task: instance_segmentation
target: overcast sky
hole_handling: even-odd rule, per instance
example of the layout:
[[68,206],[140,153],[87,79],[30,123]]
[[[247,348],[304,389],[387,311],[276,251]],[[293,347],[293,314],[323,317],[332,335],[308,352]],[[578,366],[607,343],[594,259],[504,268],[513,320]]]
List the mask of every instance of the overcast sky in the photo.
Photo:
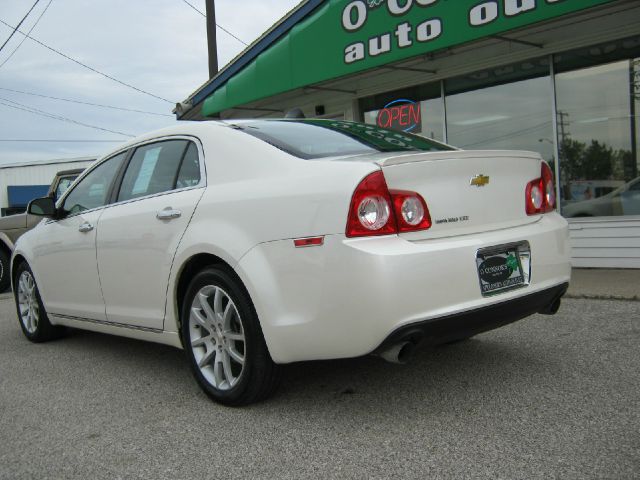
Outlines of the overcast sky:
[[[26,34],[49,6],[31,34],[34,38],[77,60],[133,86],[170,101],[166,102],[121,85],[60,56],[27,38],[12,57],[9,56],[25,37],[17,32],[0,53],[0,163],[4,163],[105,154],[128,137],[122,134],[135,135],[175,123],[171,110],[176,102],[184,99],[208,79],[206,24],[204,18],[182,0],[83,0],[40,0],[20,28]],[[217,23],[249,44],[297,4],[300,0],[216,0]],[[15,27],[36,0],[0,0],[0,20]],[[225,65],[246,47],[218,28],[219,65]],[[69,99],[167,115],[163,116],[97,107],[39,97],[32,94]],[[46,117],[8,106],[43,112],[120,133],[112,133]],[[16,142],[8,140],[117,140],[111,143],[86,143]],[[13,30],[0,23],[0,46]],[[188,0],[201,11],[205,11],[205,0]]]

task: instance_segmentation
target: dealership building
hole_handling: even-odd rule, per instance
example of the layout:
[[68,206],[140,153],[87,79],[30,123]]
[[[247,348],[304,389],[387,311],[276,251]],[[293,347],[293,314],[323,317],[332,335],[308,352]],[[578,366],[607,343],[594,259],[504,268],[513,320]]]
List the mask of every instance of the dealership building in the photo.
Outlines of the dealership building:
[[515,149],[538,151],[555,169],[561,212],[569,221],[575,267],[640,268],[640,182],[638,145],[640,100],[640,0],[306,0],[300,4],[174,110],[178,119],[189,120],[281,117],[298,108],[307,117],[361,121],[424,135],[466,149]]

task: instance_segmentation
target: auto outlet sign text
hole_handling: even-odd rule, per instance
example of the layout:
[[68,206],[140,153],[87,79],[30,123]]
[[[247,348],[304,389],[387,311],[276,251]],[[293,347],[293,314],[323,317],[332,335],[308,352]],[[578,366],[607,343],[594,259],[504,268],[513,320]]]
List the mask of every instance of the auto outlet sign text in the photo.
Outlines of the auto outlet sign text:
[[[447,30],[447,23],[454,20],[442,18],[435,13],[433,8],[440,3],[455,3],[449,0],[355,0],[348,3],[342,11],[342,27],[347,33],[357,35],[366,25],[373,10],[385,9],[390,19],[386,23],[389,29],[373,36],[368,35],[345,46],[344,51],[344,63],[351,64],[399,50],[410,48],[416,44],[425,44],[439,39]],[[527,15],[534,15],[541,6],[575,2],[581,0],[488,0],[479,2],[467,8],[451,10],[457,14],[466,16],[466,27],[477,28],[492,24],[500,19],[514,19]],[[405,17],[411,14],[411,18],[416,18],[415,10],[420,10],[418,22],[410,21]]]

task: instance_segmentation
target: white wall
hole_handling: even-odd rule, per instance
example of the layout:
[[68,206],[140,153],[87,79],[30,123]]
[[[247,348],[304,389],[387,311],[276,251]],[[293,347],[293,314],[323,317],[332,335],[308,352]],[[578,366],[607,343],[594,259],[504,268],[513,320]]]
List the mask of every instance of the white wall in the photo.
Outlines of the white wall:
[[28,164],[17,166],[4,167],[0,164],[0,208],[8,208],[8,203],[7,186],[28,185],[49,185],[58,171],[80,168],[85,168],[91,164],[94,160],[85,158],[81,159],[60,160],[38,164]]
[[570,236],[572,248],[572,263],[574,267],[613,268],[640,268],[640,217],[635,216],[628,218],[620,217],[589,219],[570,219]]

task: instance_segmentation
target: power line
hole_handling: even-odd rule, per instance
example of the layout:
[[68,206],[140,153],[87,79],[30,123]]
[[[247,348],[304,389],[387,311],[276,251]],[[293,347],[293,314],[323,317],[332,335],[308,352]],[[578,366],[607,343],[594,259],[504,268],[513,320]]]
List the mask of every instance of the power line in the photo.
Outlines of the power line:
[[[53,52],[79,65],[115,82],[139,92],[163,101],[172,104],[176,103],[144,90],[122,81],[110,75],[100,71],[88,65],[73,58],[54,48],[49,46],[33,37],[17,29],[16,26],[15,31]],[[1,23],[10,28],[14,28],[2,19],[0,19],[0,23]]]
[[469,144],[464,145],[465,148],[482,145],[489,143],[496,142],[502,140],[507,140],[513,137],[518,137],[547,126],[552,121],[548,121],[540,124],[513,131],[506,134],[491,138],[486,139],[481,141]]
[[204,17],[206,17],[206,15],[200,10],[192,4],[186,0],[182,0],[182,1],[198,13]]
[[[134,137],[135,135],[130,134],[118,131],[116,131],[93,125],[77,121],[67,117],[59,116],[37,109],[26,106],[10,100],[6,99],[0,97],[0,104],[8,107],[53,119],[78,125],[98,130],[130,137]],[[15,104],[15,105],[4,103],[2,100]]]
[[[130,134],[118,131],[116,131],[93,125],[77,121],[70,118],[52,114],[48,112],[27,106],[11,100],[0,97],[0,104],[8,107],[38,115],[70,123],[111,133],[113,133],[130,137],[134,137],[135,135]],[[10,103],[3,103],[8,102]]]
[[[519,119],[526,118],[546,117],[551,116],[551,112],[543,111],[533,113],[528,113],[520,115],[509,116],[505,116],[505,118],[500,118],[500,119],[476,124],[467,128],[463,128],[459,130],[449,127],[450,131],[455,135],[457,135],[480,129],[492,128],[497,126],[499,124],[505,122],[513,123],[514,121]],[[455,128],[455,121],[453,125]]]
[[[246,46],[248,46],[248,44],[239,38],[231,32],[217,23],[216,22],[216,26],[229,35]],[[186,0],[181,0],[194,10],[202,16],[206,18],[206,14],[201,11],[188,1]]]
[[225,28],[220,25],[216,23],[216,26],[229,35],[238,41],[246,46],[248,46],[248,43],[247,43],[242,40]]
[[80,104],[99,107],[112,109],[138,113],[148,114],[152,115],[170,117],[174,117],[173,115],[147,111],[132,109],[110,105],[100,104],[65,98],[51,96],[30,92],[23,91],[0,87],[0,91],[1,90],[44,98]]
[[35,2],[29,10],[18,24],[13,30],[5,42],[0,47],[0,52],[3,49],[13,36],[17,30],[22,24],[26,19],[31,12],[39,2],[39,0],[36,0]]
[[[46,12],[51,4],[53,0],[49,0],[48,4],[40,14],[36,21],[31,27],[27,33],[27,35],[30,35]],[[20,42],[2,63],[0,63],[0,68],[2,68],[12,57],[25,41],[27,38],[25,35]]]

